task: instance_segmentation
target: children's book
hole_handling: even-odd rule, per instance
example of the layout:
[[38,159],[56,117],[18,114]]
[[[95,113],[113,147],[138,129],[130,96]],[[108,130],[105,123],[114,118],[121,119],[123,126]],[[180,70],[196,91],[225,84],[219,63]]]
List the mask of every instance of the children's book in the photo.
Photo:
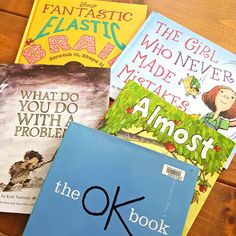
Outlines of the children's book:
[[101,130],[137,144],[170,156],[176,159],[198,166],[200,170],[197,183],[183,233],[183,235],[186,235],[210,192],[215,182],[234,146],[234,142],[230,139],[203,124],[194,116],[189,115],[173,106],[145,88],[133,81],[129,81],[119,95],[107,113],[104,120],[100,125]]
[[[115,98],[123,87],[129,80],[133,80],[179,109],[189,114],[194,114],[203,123],[233,140],[236,142],[236,55],[224,49],[195,33],[154,11],[149,17],[113,66],[112,68],[111,87],[111,97]],[[236,147],[225,166],[227,168],[231,161],[236,150]]]
[[100,131],[83,126],[75,123],[71,123],[57,152],[56,156],[24,232],[24,236],[33,235],[37,236],[48,235],[55,235],[59,236],[72,235],[101,236],[106,235],[110,236],[133,235],[141,236],[152,235],[167,235],[180,236],[182,232],[188,210],[198,175],[199,168],[188,164],[112,136]]
[[17,57],[15,62],[23,64],[44,64],[63,65],[71,61],[77,61],[85,66],[96,67],[110,67],[146,19],[147,9],[147,5],[132,4],[97,1],[67,0],[53,1],[55,0],[35,0],[29,20],[23,37]]
[[28,65],[0,65],[0,127],[1,131],[0,146],[0,211],[6,212],[27,213],[31,213],[32,208],[59,144],[70,122],[74,120],[90,127],[96,128],[100,122],[108,108],[109,100],[110,69],[98,68],[84,68],[76,63],[72,62],[64,66]]

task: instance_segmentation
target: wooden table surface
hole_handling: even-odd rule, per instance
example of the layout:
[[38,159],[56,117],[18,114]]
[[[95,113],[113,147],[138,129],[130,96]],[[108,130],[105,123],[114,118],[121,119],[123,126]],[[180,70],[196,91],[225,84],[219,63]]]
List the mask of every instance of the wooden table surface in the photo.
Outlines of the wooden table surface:
[[[120,2],[141,3],[149,4],[149,14],[152,10],[156,10],[179,23],[236,54],[236,0],[145,0],[120,0]],[[202,236],[236,236],[236,155],[228,170],[224,170],[221,174],[213,188],[209,196],[192,227],[188,235],[193,236],[201,235]],[[33,0],[0,0],[0,63],[13,63],[31,10]],[[11,236],[21,235],[28,220],[28,215],[0,213],[0,236],[8,235]]]

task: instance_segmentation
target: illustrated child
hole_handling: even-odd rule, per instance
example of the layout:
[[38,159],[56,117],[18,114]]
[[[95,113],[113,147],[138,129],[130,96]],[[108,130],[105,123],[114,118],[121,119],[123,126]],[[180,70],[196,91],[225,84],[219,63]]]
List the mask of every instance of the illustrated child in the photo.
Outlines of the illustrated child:
[[28,185],[27,184],[32,180],[29,177],[30,172],[37,168],[41,167],[44,164],[42,155],[35,151],[31,150],[31,151],[25,153],[24,157],[24,161],[15,162],[10,168],[9,171],[10,176],[11,174],[11,178],[9,182],[3,190],[4,191],[11,191],[12,187],[17,184],[21,184],[23,188],[24,187]]
[[209,91],[203,94],[202,97],[203,102],[205,103],[208,108],[212,111],[201,118],[200,121],[210,127],[216,130],[220,129],[227,130],[231,127],[235,127],[236,125],[236,93],[229,87],[223,86],[219,85],[221,86],[216,86]]

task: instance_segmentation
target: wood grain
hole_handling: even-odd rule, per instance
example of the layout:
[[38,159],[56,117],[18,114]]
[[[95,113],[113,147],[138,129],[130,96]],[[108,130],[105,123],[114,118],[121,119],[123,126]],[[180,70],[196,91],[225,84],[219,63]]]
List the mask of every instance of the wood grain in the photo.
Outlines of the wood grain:
[[154,10],[158,11],[160,13],[193,31],[210,40],[224,48],[231,51],[231,52],[236,53],[236,9],[236,0],[191,0],[193,1],[185,0],[178,1],[174,0],[154,0],[144,0],[144,4],[148,4],[149,8],[149,13]]
[[219,181],[226,184],[236,187],[236,156],[234,156],[234,158],[229,167],[227,170],[223,170],[218,179],[218,181]]
[[192,227],[188,235],[189,236],[231,236],[236,236],[236,188],[217,182],[211,192]]
[[22,235],[23,231],[29,217],[28,215],[19,214],[1,213],[0,214],[0,232],[10,236],[18,236]]
[[28,17],[29,15],[34,1],[32,0],[1,0],[0,3],[0,10],[3,11],[11,13],[17,15],[25,17]]
[[[191,0],[154,0],[117,0],[117,2],[140,3],[145,3],[149,5],[149,13],[153,10],[155,10],[195,32],[227,49],[236,54],[236,0]],[[188,236],[206,236],[210,235],[219,236],[231,236],[236,235],[236,155],[228,170],[224,170],[220,176],[190,231]],[[0,0],[0,48],[1,52],[0,57],[0,63],[13,63],[22,37],[33,2],[33,0]],[[0,235],[17,236],[21,236],[28,218],[28,215],[12,214],[0,213]]]
[[[1,31],[0,36],[0,48],[1,52],[0,57],[0,63],[13,63],[15,59],[18,50],[23,34],[27,21],[27,19],[19,16],[14,15],[4,12],[0,11],[0,27]],[[5,23],[8,22],[7,24]]]
[[0,232],[0,236],[7,236],[7,235]]

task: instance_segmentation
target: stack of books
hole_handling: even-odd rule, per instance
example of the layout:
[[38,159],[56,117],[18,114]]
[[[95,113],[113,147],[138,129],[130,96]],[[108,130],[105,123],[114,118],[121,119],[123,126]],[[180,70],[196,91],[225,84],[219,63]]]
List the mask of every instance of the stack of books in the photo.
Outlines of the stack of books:
[[33,7],[16,59],[16,64],[0,64],[0,127],[2,131],[0,157],[0,211],[31,214],[23,235],[113,235],[187,235],[187,234],[223,168],[228,167],[235,153],[236,128],[235,55],[158,13],[153,11],[146,20],[147,5],[116,3],[97,1],[70,1],[36,0]]

